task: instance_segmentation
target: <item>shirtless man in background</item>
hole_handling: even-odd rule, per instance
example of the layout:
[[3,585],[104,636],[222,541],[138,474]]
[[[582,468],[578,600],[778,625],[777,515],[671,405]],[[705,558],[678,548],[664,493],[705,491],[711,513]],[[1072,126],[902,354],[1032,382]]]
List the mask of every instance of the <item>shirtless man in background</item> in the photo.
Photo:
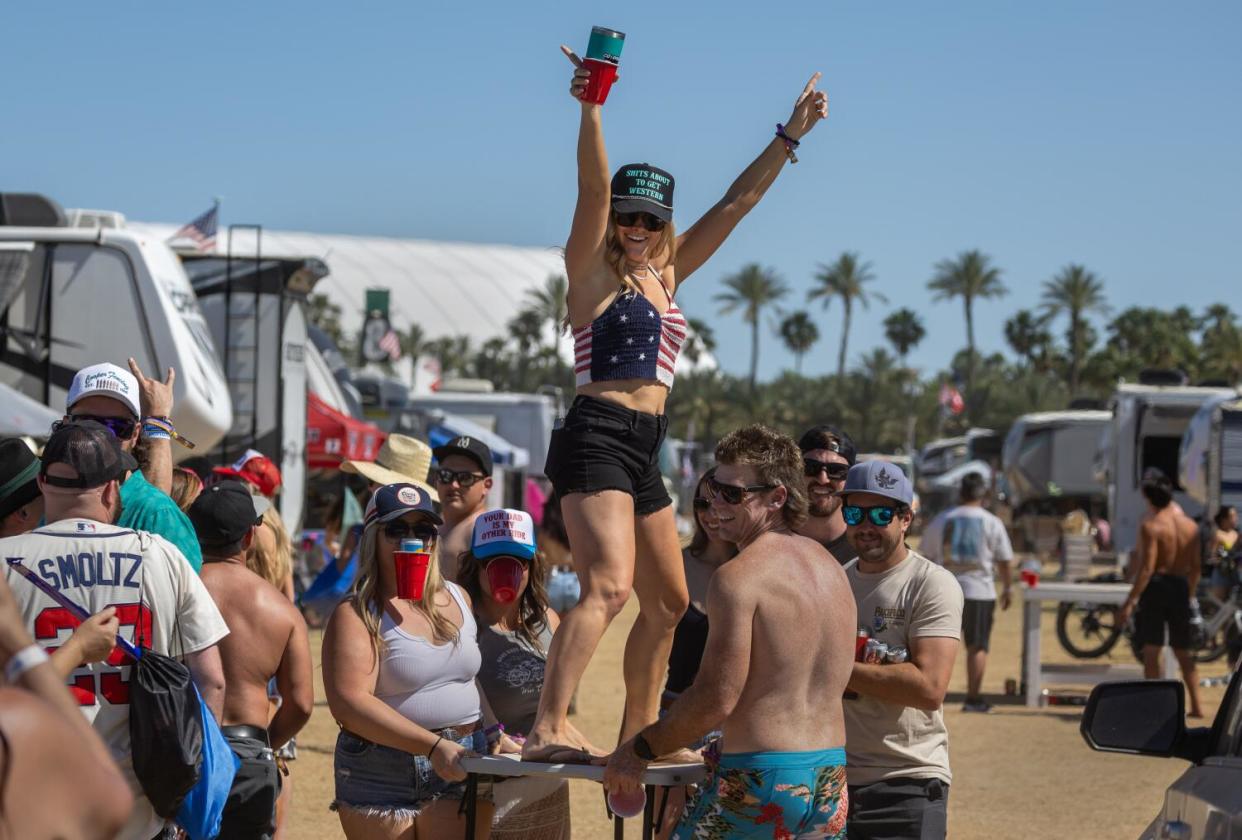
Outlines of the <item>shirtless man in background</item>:
[[1191,630],[1192,603],[1200,575],[1200,549],[1197,525],[1172,500],[1173,486],[1165,475],[1148,473],[1140,487],[1149,507],[1139,532],[1139,563],[1129,597],[1119,610],[1118,620],[1124,624],[1134,612],[1136,639],[1142,645],[1145,677],[1153,680],[1160,675],[1160,654],[1165,642],[1165,629],[1167,623],[1169,641],[1180,667],[1190,701],[1189,718],[1202,717],[1198,679],[1192,651],[1195,646]]
[[[280,789],[280,779],[273,751],[280,748],[307,723],[313,707],[312,669],[306,624],[295,606],[283,593],[246,567],[245,559],[269,500],[253,496],[241,481],[223,480],[206,489],[187,511],[197,532],[205,561],[200,575],[231,631],[219,644],[225,677],[225,695],[220,723],[224,735],[241,762],[224,811],[220,836],[237,840],[268,840],[275,832],[275,805]],[[268,682],[274,677],[282,702],[269,724]]]
[[717,727],[724,730],[718,756],[709,756],[712,775],[688,805],[672,840],[703,836],[749,836],[761,830],[769,837],[780,826],[792,836],[845,837],[846,814],[843,694],[853,669],[856,605],[844,571],[817,542],[794,534],[808,513],[801,452],[792,439],[757,424],[729,434],[716,449],[717,472],[706,489],[719,518],[721,537],[737,544],[741,552],[714,572],[708,591],[709,634],[698,676],[670,707],[667,715],[618,748],[608,759],[604,782],[611,793],[637,793],[648,762],[694,742]]

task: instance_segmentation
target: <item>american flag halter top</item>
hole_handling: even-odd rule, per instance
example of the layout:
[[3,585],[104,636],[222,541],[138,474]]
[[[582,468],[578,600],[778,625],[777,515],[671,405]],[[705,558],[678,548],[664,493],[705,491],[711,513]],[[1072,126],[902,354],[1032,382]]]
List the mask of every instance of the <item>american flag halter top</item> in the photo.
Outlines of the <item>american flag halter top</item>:
[[687,336],[687,322],[658,274],[651,269],[665,291],[669,304],[668,310],[662,315],[646,296],[623,288],[604,312],[591,323],[574,331],[576,384],[580,386],[594,382],[639,379],[658,381],[671,389],[678,355]]

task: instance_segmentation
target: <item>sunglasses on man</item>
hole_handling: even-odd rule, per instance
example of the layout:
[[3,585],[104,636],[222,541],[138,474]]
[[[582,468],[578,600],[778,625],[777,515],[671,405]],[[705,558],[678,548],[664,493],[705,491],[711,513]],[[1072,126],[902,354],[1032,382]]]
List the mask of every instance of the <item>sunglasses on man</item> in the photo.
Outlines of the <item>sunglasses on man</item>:
[[648,212],[638,212],[622,213],[618,212],[615,217],[618,224],[625,227],[641,227],[651,232],[660,232],[665,226],[665,221]]
[[841,481],[847,477],[849,470],[848,464],[836,462],[826,462],[809,458],[804,458],[804,475],[809,478],[818,478],[822,472],[826,472],[829,480],[834,481]]
[[478,481],[488,477],[484,474],[467,471],[456,471],[449,469],[442,468],[435,471],[435,476],[439,484],[450,485],[456,481],[463,488],[469,488]]
[[[138,421],[134,419],[113,417],[107,417],[85,414],[74,414],[69,416],[68,421],[72,422],[95,421],[107,428],[115,437],[124,440],[132,437]],[[52,430],[56,431],[63,422],[58,420],[53,426]]]
[[859,526],[863,521],[865,516],[875,527],[884,528],[891,524],[897,512],[897,506],[887,505],[865,507],[856,505],[844,504],[841,509],[843,517],[847,526]]
[[434,526],[423,523],[412,524],[398,519],[384,524],[382,531],[386,538],[392,542],[399,542],[410,537],[421,540],[425,544],[429,544],[438,538],[438,531]]
[[729,505],[740,505],[747,494],[775,489],[778,485],[774,484],[763,484],[743,486],[738,486],[722,483],[712,477],[707,483],[708,489],[713,499],[719,498]]

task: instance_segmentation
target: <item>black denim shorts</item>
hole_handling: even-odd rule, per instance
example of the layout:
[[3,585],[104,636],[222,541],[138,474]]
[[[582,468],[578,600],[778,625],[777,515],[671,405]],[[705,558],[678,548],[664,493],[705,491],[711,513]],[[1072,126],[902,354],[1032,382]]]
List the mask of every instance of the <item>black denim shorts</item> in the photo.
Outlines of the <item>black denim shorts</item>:
[[613,490],[627,492],[633,497],[636,515],[651,514],[671,504],[659,467],[659,453],[667,431],[667,416],[649,414],[629,409],[607,400],[581,395],[574,400],[561,427],[553,431],[544,471],[558,496]]

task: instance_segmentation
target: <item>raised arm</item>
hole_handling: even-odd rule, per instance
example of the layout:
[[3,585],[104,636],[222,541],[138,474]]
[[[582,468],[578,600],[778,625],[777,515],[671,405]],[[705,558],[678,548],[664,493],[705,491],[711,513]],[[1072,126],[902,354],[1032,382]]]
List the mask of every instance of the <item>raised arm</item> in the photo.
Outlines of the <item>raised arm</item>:
[[[170,417],[173,409],[173,387],[175,380],[175,370],[170,367],[164,382],[146,377],[132,356],[128,361],[129,368],[139,382],[140,404],[143,417],[139,419],[140,426],[145,417]],[[147,438],[147,462],[143,468],[144,479],[167,495],[172,491],[172,466],[171,439],[166,436],[156,435]]]
[[576,67],[570,89],[571,96],[579,101],[581,113],[577,151],[578,183],[578,197],[565,255],[567,275],[572,291],[575,281],[586,277],[602,253],[609,218],[610,176],[603,134],[600,105],[581,101],[590,73],[573,51],[562,44],[561,50]]
[[[693,225],[679,236],[677,245],[676,276],[679,285],[711,257],[744,216],[760,201],[787,161],[786,142],[775,134],[760,154],[735,180],[722,198]],[[827,92],[815,90],[821,74],[817,71],[805,86],[784,126],[786,134],[795,141],[801,141],[828,112]]]

